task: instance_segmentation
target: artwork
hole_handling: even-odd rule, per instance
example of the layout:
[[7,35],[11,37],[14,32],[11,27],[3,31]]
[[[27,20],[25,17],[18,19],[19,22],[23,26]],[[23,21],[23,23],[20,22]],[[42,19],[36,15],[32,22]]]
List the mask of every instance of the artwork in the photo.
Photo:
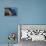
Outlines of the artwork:
[[16,34],[14,33],[10,33],[8,37],[9,40],[11,40],[15,41],[16,37]]
[[15,7],[6,7],[5,10],[4,15],[7,16],[17,16],[17,8]]
[[27,40],[38,41],[46,41],[46,25],[21,25],[20,28],[21,29],[20,32],[20,40],[25,40],[23,39]]
[[[8,35],[8,46],[10,46],[11,43],[12,45],[15,44],[16,38],[16,33],[12,32]],[[11,42],[10,43],[10,41],[11,41]]]

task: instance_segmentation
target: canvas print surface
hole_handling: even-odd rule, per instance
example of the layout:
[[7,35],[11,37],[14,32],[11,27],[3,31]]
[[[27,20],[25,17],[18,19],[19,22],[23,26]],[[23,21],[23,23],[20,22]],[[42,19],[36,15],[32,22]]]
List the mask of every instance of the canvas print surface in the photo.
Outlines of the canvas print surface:
[[7,16],[17,16],[17,8],[15,7],[7,7],[6,6],[4,15]]

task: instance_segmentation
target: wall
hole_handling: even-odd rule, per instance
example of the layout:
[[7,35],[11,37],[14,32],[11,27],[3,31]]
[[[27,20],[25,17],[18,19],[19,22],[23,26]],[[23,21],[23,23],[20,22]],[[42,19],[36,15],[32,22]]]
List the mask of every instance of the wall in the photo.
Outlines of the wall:
[[[18,31],[17,28],[17,24],[46,24],[46,0],[0,0],[0,44],[7,44],[8,42],[7,37],[10,31],[11,32],[12,31],[13,32],[17,32]],[[13,16],[9,17],[4,16],[4,8],[8,6],[11,7],[17,7],[18,11],[18,16],[15,16],[11,17]]]

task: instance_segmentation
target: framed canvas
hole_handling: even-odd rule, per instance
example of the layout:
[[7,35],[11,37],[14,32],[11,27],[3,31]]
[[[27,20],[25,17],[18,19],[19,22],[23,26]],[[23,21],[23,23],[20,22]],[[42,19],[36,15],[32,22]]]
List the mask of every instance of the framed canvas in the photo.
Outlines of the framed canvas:
[[15,7],[5,7],[4,10],[4,16],[17,16],[17,8]]

